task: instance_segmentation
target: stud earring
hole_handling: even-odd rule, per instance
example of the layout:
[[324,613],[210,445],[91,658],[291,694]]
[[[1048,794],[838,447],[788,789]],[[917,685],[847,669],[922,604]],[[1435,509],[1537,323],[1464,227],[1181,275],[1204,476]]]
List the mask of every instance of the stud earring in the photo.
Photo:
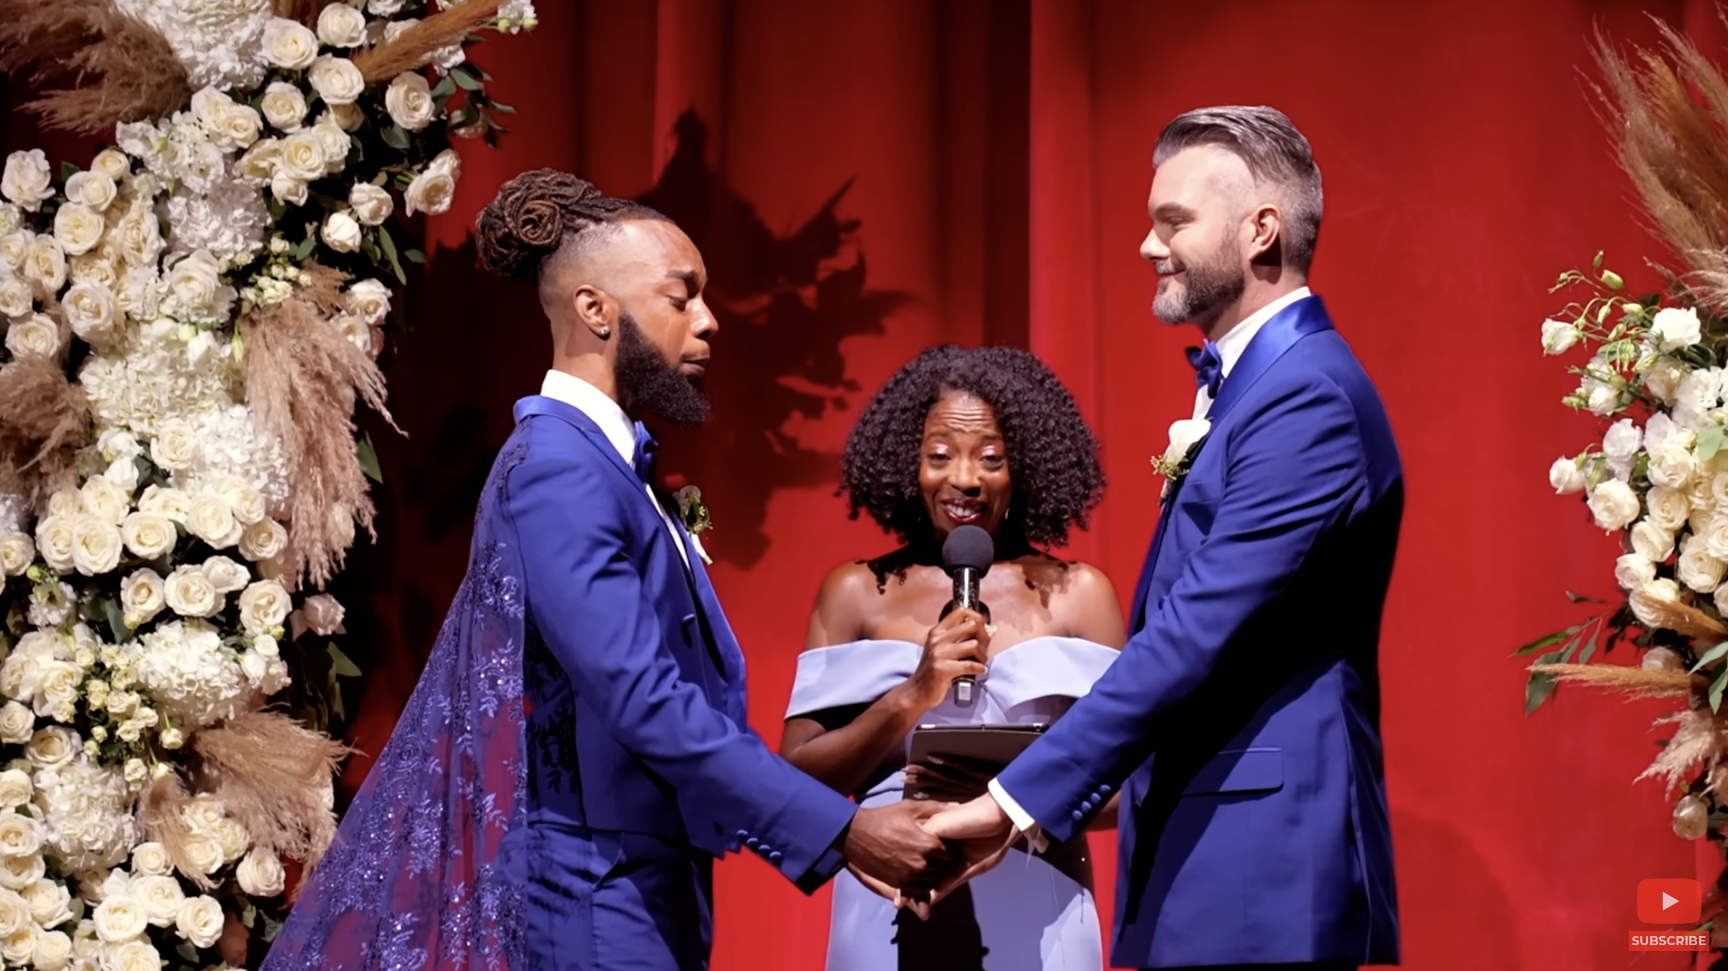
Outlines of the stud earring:
[[610,333],[610,326],[604,326],[600,329],[599,334],[603,339],[609,337]]

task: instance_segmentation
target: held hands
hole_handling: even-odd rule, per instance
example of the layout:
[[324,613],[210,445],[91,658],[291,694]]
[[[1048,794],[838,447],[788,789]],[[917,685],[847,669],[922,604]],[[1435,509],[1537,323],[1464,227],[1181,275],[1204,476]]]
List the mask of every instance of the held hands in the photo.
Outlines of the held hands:
[[988,642],[992,631],[980,613],[969,609],[953,610],[932,628],[927,636],[919,665],[904,685],[919,710],[925,711],[939,706],[955,678],[968,675],[976,677],[985,674]]
[[[907,800],[876,810],[860,810],[852,825],[855,833],[865,813],[885,813],[900,808],[900,815],[924,835],[937,841],[941,851],[926,852],[927,867],[912,876],[898,879],[891,870],[862,855],[853,857],[853,836],[848,836],[846,853],[851,871],[869,888],[903,908],[912,909],[921,919],[928,919],[930,907],[962,884],[998,865],[1021,836],[988,793],[962,805]],[[873,835],[864,838],[860,851],[875,843],[881,837]],[[875,832],[876,819],[871,817],[867,831]]]
[[842,850],[852,872],[878,892],[894,900],[896,887],[922,890],[936,885],[955,862],[953,853],[942,841],[925,830],[919,823],[949,804],[903,800],[886,806],[858,809],[847,832]]

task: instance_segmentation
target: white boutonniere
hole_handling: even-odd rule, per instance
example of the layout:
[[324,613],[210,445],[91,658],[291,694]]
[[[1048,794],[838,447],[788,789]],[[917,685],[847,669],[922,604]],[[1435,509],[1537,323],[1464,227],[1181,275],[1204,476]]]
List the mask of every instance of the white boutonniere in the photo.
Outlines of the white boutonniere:
[[1210,432],[1210,422],[1206,419],[1183,419],[1173,423],[1169,428],[1170,442],[1162,456],[1152,456],[1150,462],[1154,471],[1165,478],[1164,495],[1167,496],[1171,488],[1190,469],[1196,447]]
[[702,500],[700,488],[694,485],[686,485],[674,493],[683,523],[690,536],[692,546],[705,565],[712,565],[712,560],[706,552],[699,538],[699,534],[711,528],[712,524],[709,508]]

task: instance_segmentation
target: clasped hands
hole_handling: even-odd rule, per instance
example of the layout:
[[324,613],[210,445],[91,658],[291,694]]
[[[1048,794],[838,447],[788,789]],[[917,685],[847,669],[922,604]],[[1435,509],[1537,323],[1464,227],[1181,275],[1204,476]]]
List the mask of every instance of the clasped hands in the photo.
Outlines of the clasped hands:
[[963,801],[957,796],[982,789],[976,770],[949,761],[909,766],[907,773],[908,791],[917,790],[919,795],[884,807],[859,809],[849,830],[843,851],[851,873],[870,889],[927,920],[931,906],[964,883],[998,865],[1021,836],[993,798],[985,792]]

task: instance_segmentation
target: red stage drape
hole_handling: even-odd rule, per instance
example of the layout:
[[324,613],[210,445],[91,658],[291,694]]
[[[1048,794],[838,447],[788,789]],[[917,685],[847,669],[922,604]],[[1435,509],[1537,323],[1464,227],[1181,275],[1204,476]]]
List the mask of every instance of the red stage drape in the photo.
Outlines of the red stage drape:
[[[729,309],[715,349],[716,425],[667,443],[668,465],[711,497],[716,581],[751,662],[751,721],[773,743],[818,578],[840,560],[883,551],[887,541],[833,496],[837,451],[864,397],[919,348],[942,341],[1018,343],[1043,355],[1070,385],[1102,438],[1111,485],[1092,529],[1071,552],[1104,568],[1127,598],[1156,517],[1157,483],[1146,462],[1192,405],[1192,378],[1180,352],[1194,334],[1158,324],[1148,312],[1155,277],[1137,257],[1155,134],[1178,111],[1209,103],[1273,103],[1309,135],[1325,175],[1326,215],[1313,282],[1383,392],[1404,453],[1410,501],[1383,641],[1384,727],[1408,968],[1625,968],[1637,879],[1712,872],[1713,851],[1672,837],[1659,785],[1630,783],[1655,752],[1654,707],[1564,688],[1550,707],[1526,720],[1516,645],[1580,617],[1561,592],[1611,593],[1613,544],[1544,484],[1550,460],[1580,450],[1593,424],[1558,405],[1573,380],[1538,352],[1537,324],[1565,301],[1546,292],[1556,275],[1606,249],[1610,261],[1644,283],[1643,258],[1662,254],[1644,234],[1586,96],[1591,29],[1646,44],[1656,37],[1645,12],[1685,28],[1721,58],[1724,32],[1706,1],[1284,0],[1221,4],[1070,0],[889,0],[856,5],[784,0],[542,0],[539,30],[480,48],[498,99],[520,108],[499,152],[469,143],[456,208],[427,224],[432,260],[405,306],[386,360],[405,441],[373,426],[386,476],[379,544],[358,549],[339,591],[351,604],[352,652],[373,672],[349,700],[359,746],[381,747],[463,569],[473,500],[518,396],[535,391],[550,348],[532,294],[475,272],[467,236],[476,213],[509,175],[543,164],[581,173],[612,194],[649,194],[695,222]],[[819,968],[826,934],[826,891],[807,901],[760,861],[740,857],[719,867],[716,971]],[[12,115],[8,148],[38,144],[36,132]],[[1646,955],[1638,968],[1682,968],[1685,955]],[[1108,875],[1114,855],[1108,838],[1094,841]]]

